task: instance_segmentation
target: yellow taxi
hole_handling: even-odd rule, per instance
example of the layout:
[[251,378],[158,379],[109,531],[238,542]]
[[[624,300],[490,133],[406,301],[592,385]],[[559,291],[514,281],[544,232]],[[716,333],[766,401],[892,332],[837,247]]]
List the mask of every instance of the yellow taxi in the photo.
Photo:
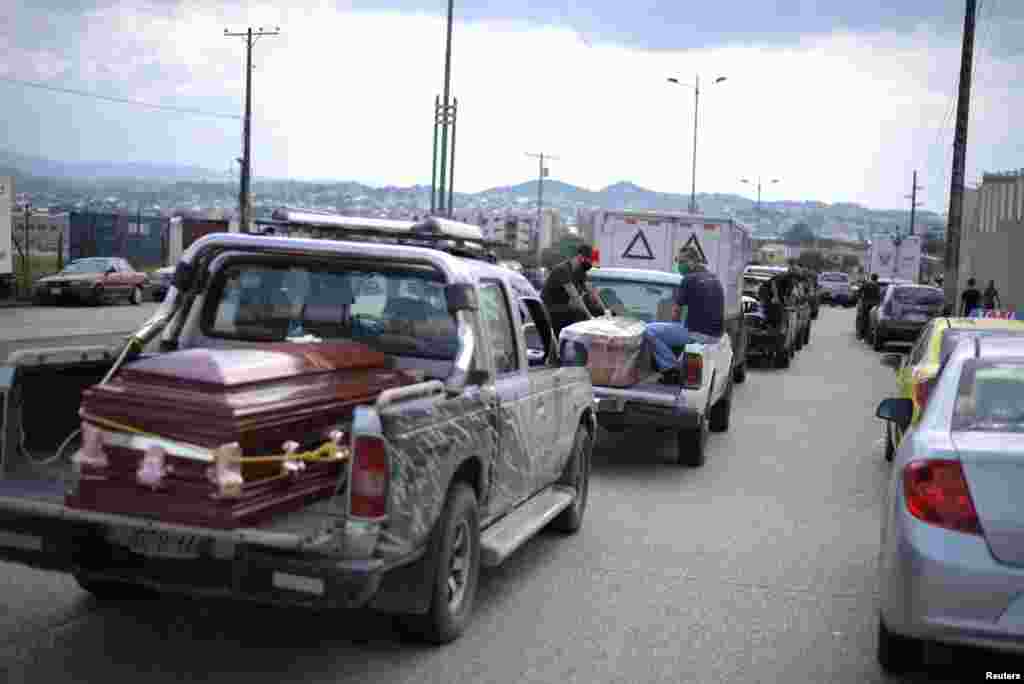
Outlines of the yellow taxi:
[[[896,370],[899,397],[912,399],[914,406],[912,426],[919,420],[935,380],[942,365],[955,348],[958,342],[966,338],[997,335],[1002,336],[1024,335],[1024,321],[1010,319],[988,318],[958,318],[938,317],[929,322],[919,335],[909,354],[885,354],[882,362]],[[891,460],[902,437],[902,432],[887,421],[885,455],[887,460]]]

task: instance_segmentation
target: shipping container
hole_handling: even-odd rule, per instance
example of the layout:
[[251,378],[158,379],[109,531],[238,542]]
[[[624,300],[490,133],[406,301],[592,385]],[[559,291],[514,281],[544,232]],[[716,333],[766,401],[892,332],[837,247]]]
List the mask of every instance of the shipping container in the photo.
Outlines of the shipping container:
[[88,212],[72,212],[69,220],[68,255],[71,260],[89,257],[119,257],[127,259],[136,270],[146,270],[163,266],[167,256],[167,236],[169,231],[170,219],[158,216]]

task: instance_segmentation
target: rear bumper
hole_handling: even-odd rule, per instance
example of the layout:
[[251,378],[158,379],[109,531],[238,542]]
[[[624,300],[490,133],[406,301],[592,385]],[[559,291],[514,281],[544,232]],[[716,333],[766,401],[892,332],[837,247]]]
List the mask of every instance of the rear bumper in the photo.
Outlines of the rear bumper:
[[[248,600],[266,604],[319,608],[359,608],[372,602],[387,571],[420,558],[421,552],[394,562],[378,558],[344,559],[288,547],[287,535],[266,534],[266,544],[259,544],[259,531],[238,530],[230,532],[165,525],[138,519],[102,514],[60,516],[10,511],[6,505],[0,512],[0,560],[36,568],[73,574],[84,579],[127,582],[169,593]],[[199,537],[197,558],[156,558],[143,556],[107,540],[113,530],[172,529]]]
[[607,429],[622,429],[639,427],[677,429],[686,429],[699,427],[702,416],[702,411],[686,403],[686,395],[679,386],[645,383],[642,389],[623,389],[593,386],[595,410],[598,424]]

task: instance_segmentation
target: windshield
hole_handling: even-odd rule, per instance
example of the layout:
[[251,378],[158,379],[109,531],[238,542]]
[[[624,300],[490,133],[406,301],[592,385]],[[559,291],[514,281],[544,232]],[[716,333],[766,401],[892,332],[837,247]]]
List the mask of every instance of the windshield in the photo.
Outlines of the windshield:
[[965,329],[947,329],[942,336],[940,348],[940,365],[945,363],[948,358],[953,352],[962,340],[989,337],[1017,337],[1024,336],[1024,329],[1016,330],[987,330]]
[[954,409],[952,431],[1024,432],[1024,364],[1017,362],[978,362],[974,360],[967,360],[960,378],[956,403]]
[[644,283],[635,281],[627,281],[595,277],[590,279],[593,286],[598,292],[604,303],[617,314],[639,319],[646,322],[671,320],[672,307],[678,287],[673,285]]
[[104,273],[113,266],[112,262],[105,259],[89,259],[75,262],[70,264],[61,271],[62,274]]
[[849,275],[842,273],[824,273],[820,276],[822,281],[831,282],[842,282],[844,283],[849,282]]
[[448,312],[444,281],[430,269],[404,270],[347,270],[317,265],[306,266],[254,264],[232,264],[219,274],[220,287],[213,290],[214,298],[207,311],[204,329],[209,336],[254,341],[308,341],[335,341],[351,340],[363,343],[384,353],[447,360],[453,359],[459,346],[454,317]]
[[941,306],[944,302],[944,294],[940,291],[927,288],[911,288],[899,287],[893,293],[893,297],[897,303],[903,304],[931,306]]

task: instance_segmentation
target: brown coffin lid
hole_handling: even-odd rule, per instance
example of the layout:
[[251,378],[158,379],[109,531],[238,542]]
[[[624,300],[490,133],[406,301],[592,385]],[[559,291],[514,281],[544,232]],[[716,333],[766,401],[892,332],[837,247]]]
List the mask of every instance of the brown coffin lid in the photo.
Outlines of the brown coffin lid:
[[235,387],[246,384],[279,380],[317,373],[351,369],[385,368],[389,362],[387,356],[360,343],[347,342],[330,344],[312,343],[296,344],[286,343],[272,344],[260,349],[193,349],[160,355],[126,365],[119,376],[131,382],[148,381],[213,385],[220,387]]

